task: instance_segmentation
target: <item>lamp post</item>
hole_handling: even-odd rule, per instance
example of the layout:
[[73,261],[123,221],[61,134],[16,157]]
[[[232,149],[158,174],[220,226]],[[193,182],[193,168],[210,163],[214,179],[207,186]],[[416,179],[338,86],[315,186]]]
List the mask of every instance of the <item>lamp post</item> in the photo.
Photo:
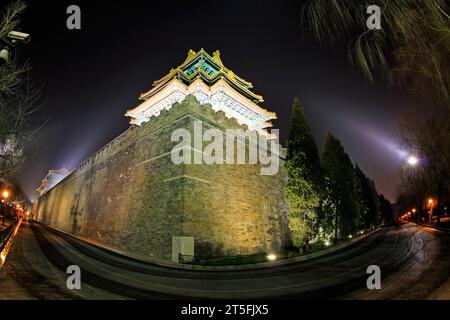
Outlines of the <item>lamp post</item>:
[[416,222],[416,223],[420,223],[420,220],[418,214],[416,214],[416,210],[414,207],[412,210],[411,208],[411,213]]
[[6,225],[5,224],[6,207],[6,203],[7,199],[10,195],[9,191],[6,190],[2,192],[3,201],[2,202],[3,215],[2,220],[2,226]]
[[[415,171],[418,170],[417,166],[423,165],[423,160],[415,154],[412,154],[407,157],[405,163],[406,161],[407,166],[411,167],[411,170],[414,175],[418,172]],[[418,197],[421,199],[417,202],[418,208],[418,209],[417,213],[415,207],[412,211],[415,216],[415,219],[417,223],[421,223],[422,222],[423,210],[423,205],[422,207],[423,199],[423,195],[421,191],[419,191]],[[417,188],[416,191],[418,191]]]
[[428,201],[429,209],[430,218],[429,222],[432,223],[432,215],[433,211],[434,201],[431,197]]

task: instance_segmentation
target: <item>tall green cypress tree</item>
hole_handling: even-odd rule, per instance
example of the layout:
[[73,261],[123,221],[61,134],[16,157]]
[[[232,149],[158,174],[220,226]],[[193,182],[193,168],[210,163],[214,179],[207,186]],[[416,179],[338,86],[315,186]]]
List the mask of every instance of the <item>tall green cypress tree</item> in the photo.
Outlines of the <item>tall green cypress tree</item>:
[[379,206],[378,195],[374,182],[368,177],[364,173],[356,163],[354,172],[355,176],[355,189],[357,204],[356,202],[357,215],[358,217],[357,222],[357,226],[358,230],[373,228],[381,222],[381,218],[379,210]]
[[369,227],[367,222],[369,210],[367,202],[367,179],[366,177],[358,165],[359,164],[355,164],[354,172],[355,180],[355,197],[356,215],[357,213],[356,222],[356,226],[358,230],[363,230]]
[[[295,98],[293,102],[289,134],[287,142],[287,160],[293,161],[295,157],[299,163],[295,164],[303,169],[305,177],[312,183],[317,192],[320,192],[323,181],[319,152],[310,127],[306,118],[304,110],[298,98]],[[298,157],[299,150],[303,153],[303,157]]]
[[331,134],[328,134],[326,140],[324,151],[322,158],[322,167],[324,174],[324,187],[322,221],[322,226],[326,234],[337,239],[342,239],[354,233],[356,229],[356,218],[354,176],[353,165],[348,155],[345,151],[340,141]]
[[311,182],[306,179],[304,172],[301,167],[296,166],[296,161],[303,161],[297,158],[304,157],[300,152],[299,155],[286,162],[286,167],[289,177],[287,185],[285,190],[287,202],[289,207],[288,224],[291,233],[293,245],[300,248],[308,242],[315,235],[315,226],[317,222],[317,209],[320,203],[320,199]]
[[381,194],[379,196],[379,204],[382,223],[387,224],[393,223],[395,220],[394,216],[394,212],[391,203],[383,196],[385,195]]
[[367,203],[369,210],[369,228],[373,228],[381,224],[383,220],[381,215],[378,191],[376,189],[374,181],[372,180],[368,177],[366,177],[369,186],[368,188],[367,199]]
[[320,202],[319,194],[322,178],[321,174],[319,153],[303,110],[298,99],[295,98],[292,109],[292,115],[287,145],[288,150],[286,164],[286,168],[289,177],[286,189],[286,196],[289,207],[289,214],[288,221],[292,236],[293,243],[296,247],[300,247],[315,235],[315,227],[317,223],[317,214]]

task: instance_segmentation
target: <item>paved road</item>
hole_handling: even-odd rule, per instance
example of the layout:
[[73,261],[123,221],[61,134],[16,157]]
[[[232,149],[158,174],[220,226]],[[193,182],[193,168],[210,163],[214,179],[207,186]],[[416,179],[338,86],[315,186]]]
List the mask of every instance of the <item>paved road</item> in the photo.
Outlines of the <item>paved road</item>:
[[[107,252],[52,230],[40,224],[24,222],[17,235],[0,277],[0,299],[177,299],[186,298],[207,299],[228,298],[309,299],[407,299],[450,298],[450,234],[430,228],[407,224],[382,229],[359,242],[332,254],[297,263],[270,268],[241,271],[199,271],[174,269],[140,262]],[[380,265],[382,273],[382,289],[373,291],[366,288],[366,267],[373,264]],[[70,291],[66,286],[66,267],[75,264],[81,267],[82,273],[82,289]]]

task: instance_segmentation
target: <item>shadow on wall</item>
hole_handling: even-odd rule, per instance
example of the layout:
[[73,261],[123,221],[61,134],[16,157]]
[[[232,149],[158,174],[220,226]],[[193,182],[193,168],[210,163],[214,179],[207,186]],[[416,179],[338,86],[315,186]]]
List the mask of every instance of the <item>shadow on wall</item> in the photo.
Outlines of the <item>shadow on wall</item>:
[[223,247],[223,244],[220,243],[214,244],[210,242],[206,241],[197,241],[195,245],[195,255],[204,256],[210,255],[215,256],[220,256],[225,254]]
[[70,214],[72,217],[72,224],[71,233],[75,235],[77,235],[81,229],[81,227],[79,226],[77,217],[83,213],[79,212],[78,213],[79,197],[79,193],[76,193],[75,195],[75,199],[77,199],[77,200],[71,208],[70,210]]

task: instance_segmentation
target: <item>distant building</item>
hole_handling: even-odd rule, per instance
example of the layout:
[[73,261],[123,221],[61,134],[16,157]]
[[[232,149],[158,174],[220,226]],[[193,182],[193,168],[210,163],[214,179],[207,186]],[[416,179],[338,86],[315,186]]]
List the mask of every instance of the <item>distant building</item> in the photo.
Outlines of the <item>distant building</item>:
[[62,180],[70,173],[64,166],[63,168],[62,168],[58,170],[49,170],[48,174],[45,177],[41,182],[40,186],[36,189],[39,192],[40,196],[41,196],[47,192],[51,189]]

